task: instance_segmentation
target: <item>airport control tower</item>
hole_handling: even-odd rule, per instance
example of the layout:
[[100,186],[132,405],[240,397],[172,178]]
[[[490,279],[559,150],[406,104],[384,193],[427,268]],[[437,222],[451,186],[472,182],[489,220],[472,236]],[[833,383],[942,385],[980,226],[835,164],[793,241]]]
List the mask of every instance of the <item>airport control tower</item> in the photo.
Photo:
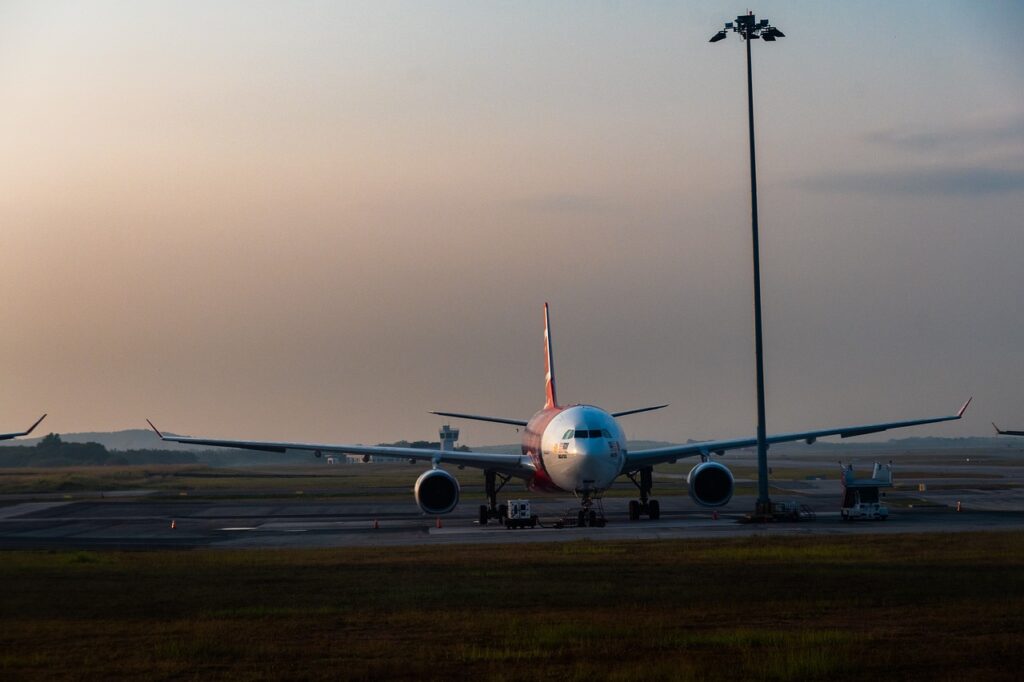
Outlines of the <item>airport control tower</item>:
[[452,429],[449,424],[444,424],[439,431],[440,443],[440,451],[455,451],[455,444],[459,436],[459,428]]

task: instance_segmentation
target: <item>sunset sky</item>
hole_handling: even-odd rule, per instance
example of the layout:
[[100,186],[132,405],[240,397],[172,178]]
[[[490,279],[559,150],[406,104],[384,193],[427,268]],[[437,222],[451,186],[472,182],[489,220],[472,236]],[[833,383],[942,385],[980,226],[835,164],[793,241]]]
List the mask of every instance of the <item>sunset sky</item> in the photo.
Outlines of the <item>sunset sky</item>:
[[[436,408],[526,419],[543,404],[542,304],[550,301],[560,399],[622,410],[668,401],[670,409],[622,420],[629,437],[668,440],[752,435],[755,423],[745,65],[741,39],[709,44],[707,38],[748,6],[701,2],[372,2],[0,2],[0,432],[26,426],[45,410],[48,431],[101,431],[143,427],[146,416],[170,431],[210,436],[367,443],[437,437]],[[990,421],[1024,429],[1024,20],[1020,2],[806,2],[751,5],[787,34],[783,41],[753,43],[769,432],[948,414],[972,394],[976,401],[964,421],[883,434],[882,438],[990,434]],[[463,443],[512,443],[512,427],[463,422]]]

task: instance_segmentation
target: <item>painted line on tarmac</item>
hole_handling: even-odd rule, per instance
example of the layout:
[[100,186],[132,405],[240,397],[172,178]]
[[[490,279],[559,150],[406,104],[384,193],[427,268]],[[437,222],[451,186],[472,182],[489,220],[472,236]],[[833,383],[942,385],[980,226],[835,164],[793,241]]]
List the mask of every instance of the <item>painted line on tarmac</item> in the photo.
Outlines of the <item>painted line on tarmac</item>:
[[73,503],[70,501],[60,501],[58,502],[38,502],[17,504],[7,507],[0,508],[0,519],[8,519]]

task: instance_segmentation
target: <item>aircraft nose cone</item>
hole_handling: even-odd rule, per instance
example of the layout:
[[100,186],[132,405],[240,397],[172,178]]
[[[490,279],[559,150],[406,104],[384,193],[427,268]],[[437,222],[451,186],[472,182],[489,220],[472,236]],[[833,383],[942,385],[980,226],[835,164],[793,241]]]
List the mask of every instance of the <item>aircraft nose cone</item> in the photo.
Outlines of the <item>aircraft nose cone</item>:
[[611,462],[609,448],[605,442],[595,440],[588,443],[579,449],[579,470],[580,478],[585,482],[589,482],[599,485],[606,485],[605,480],[608,476],[608,469]]

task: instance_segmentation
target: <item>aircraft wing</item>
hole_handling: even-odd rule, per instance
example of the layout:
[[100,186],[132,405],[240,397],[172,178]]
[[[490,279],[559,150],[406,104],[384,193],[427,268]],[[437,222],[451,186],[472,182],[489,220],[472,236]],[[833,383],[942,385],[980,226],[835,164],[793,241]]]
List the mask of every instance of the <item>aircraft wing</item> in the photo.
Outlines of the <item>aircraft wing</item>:
[[995,423],[991,423],[999,435],[1003,435],[1024,436],[1024,431],[1020,430],[1001,430]]
[[259,441],[225,440],[165,435],[148,420],[150,426],[162,440],[188,444],[282,453],[289,451],[303,451],[315,453],[332,453],[390,457],[436,463],[446,463],[482,469],[491,469],[504,473],[526,478],[533,475],[535,468],[530,458],[524,455],[454,451],[442,451],[403,447]]
[[[646,450],[631,451],[626,454],[623,471],[632,471],[636,469],[661,463],[672,462],[684,457],[715,454],[721,454],[726,451],[756,446],[757,442],[756,436],[728,440],[706,441]],[[893,429],[960,419],[970,403],[972,399],[968,400],[955,415],[927,418],[903,421],[853,426],[792,433],[768,435],[766,439],[767,444],[801,441],[811,444],[819,438],[828,436],[853,437]]]
[[36,422],[25,431],[12,433],[0,434],[0,440],[6,440],[30,434],[43,420],[47,415],[45,414],[36,421]]

